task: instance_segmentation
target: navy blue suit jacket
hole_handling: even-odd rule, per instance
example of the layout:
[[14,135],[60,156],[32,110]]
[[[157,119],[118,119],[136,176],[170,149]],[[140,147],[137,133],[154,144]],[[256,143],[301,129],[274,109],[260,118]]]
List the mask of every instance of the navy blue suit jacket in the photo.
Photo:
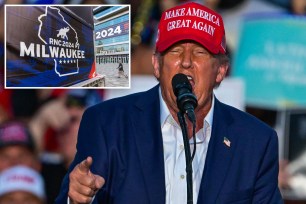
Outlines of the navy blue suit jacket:
[[[165,204],[165,183],[163,149],[160,121],[160,107],[158,91],[158,85],[149,91],[107,101],[90,108],[84,113],[79,131],[77,149],[77,153],[69,171],[88,156],[92,156],[93,160],[91,171],[104,177],[106,182],[102,189],[97,193],[94,203],[135,204]],[[278,177],[278,140],[275,131],[255,118],[245,113],[215,100],[215,106],[212,131],[197,204],[259,203],[274,204],[283,202],[277,185]],[[55,203],[62,204],[67,203],[67,197],[69,180],[68,173],[63,181],[61,191]],[[227,147],[223,142],[225,136],[231,141],[231,146]]]

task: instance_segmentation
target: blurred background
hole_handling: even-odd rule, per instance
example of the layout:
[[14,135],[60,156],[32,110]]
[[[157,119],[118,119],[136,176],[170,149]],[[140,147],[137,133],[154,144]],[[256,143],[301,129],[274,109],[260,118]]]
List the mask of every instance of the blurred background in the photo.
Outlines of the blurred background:
[[[203,4],[220,13],[224,18],[228,53],[231,59],[231,66],[226,79],[215,92],[216,96],[222,101],[249,113],[255,116],[276,130],[279,137],[279,160],[280,164],[279,185],[287,203],[306,203],[306,36],[306,0],[198,0]],[[4,4],[29,4],[47,2],[36,0],[1,0],[0,52],[1,56],[0,82],[0,172],[5,172],[15,166],[22,165],[39,172],[45,186],[43,194],[33,190],[28,192],[42,203],[52,203],[57,194],[62,179],[75,153],[75,148],[77,133],[82,114],[86,108],[100,102],[111,98],[149,89],[158,83],[153,76],[153,71],[151,63],[151,56],[154,51],[156,31],[161,12],[175,5],[187,2],[187,0],[162,0],[158,1],[148,0],[107,0],[103,1],[95,0],[49,0],[48,3],[65,4],[131,4],[131,10],[131,59],[130,64],[131,70],[131,88],[122,90],[116,89],[4,89]],[[2,190],[0,185],[0,202],[6,195],[2,195]]]

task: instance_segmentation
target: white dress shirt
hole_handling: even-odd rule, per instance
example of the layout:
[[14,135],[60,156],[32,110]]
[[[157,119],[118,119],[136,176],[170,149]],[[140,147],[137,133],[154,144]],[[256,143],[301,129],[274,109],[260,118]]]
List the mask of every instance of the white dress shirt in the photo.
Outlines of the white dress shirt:
[[[180,127],[173,118],[161,95],[161,90],[159,90],[160,104],[160,108],[161,126],[163,142],[165,173],[166,195],[166,204],[187,204],[187,191],[186,174],[185,167],[186,169],[184,146],[182,133]],[[214,101],[214,97],[213,97],[211,109],[209,111],[203,122],[203,128],[196,133],[196,153],[192,163],[193,169],[193,203],[197,203],[197,200],[204,168],[207,151],[211,135],[211,129],[213,121]],[[193,140],[191,137],[190,142],[191,154],[193,150]]]

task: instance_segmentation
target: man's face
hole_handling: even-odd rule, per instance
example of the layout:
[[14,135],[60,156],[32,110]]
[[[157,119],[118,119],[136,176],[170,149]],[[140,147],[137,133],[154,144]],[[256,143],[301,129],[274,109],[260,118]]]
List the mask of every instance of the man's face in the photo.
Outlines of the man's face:
[[9,145],[11,146],[3,147],[0,150],[0,172],[11,167],[18,165],[23,165],[32,168],[36,170],[39,170],[40,166],[38,161],[35,156],[28,148],[20,145]]
[[152,57],[152,61],[154,69],[154,76],[159,79],[163,97],[167,104],[169,109],[178,113],[178,109],[176,106],[176,98],[172,90],[172,86],[171,82],[174,75],[181,73],[187,75],[192,86],[193,92],[196,96],[198,100],[198,106],[196,110],[201,110],[203,107],[209,110],[213,88],[215,87],[216,83],[220,83],[223,79],[227,70],[227,65],[220,65],[218,60],[201,45],[193,41],[182,41],[175,44],[166,51],[160,59],[155,55]]

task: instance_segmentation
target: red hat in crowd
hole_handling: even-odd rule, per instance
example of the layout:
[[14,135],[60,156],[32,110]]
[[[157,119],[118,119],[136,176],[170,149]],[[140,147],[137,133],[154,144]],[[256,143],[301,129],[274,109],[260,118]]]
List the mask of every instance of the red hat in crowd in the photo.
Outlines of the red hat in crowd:
[[28,129],[23,123],[19,122],[11,121],[0,125],[0,148],[12,145],[19,145],[24,146],[28,148],[32,151],[35,151],[35,147],[33,139]]
[[156,42],[156,50],[159,52],[163,52],[171,46],[176,43],[183,40],[193,40],[199,43],[211,52],[211,53],[216,54],[220,53],[225,54],[226,52],[226,46],[225,33],[223,21],[221,15],[210,9],[198,3],[191,2],[185,4],[174,7],[163,12],[159,25],[158,30]]

